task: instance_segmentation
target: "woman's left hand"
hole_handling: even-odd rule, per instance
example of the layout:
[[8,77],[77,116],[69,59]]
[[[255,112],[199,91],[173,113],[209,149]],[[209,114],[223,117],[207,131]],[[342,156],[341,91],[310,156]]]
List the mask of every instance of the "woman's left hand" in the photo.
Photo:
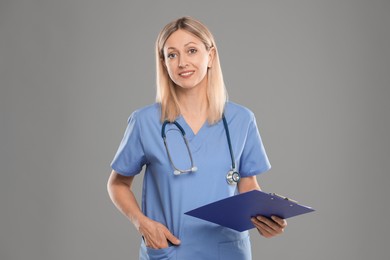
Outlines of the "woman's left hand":
[[274,216],[271,217],[271,219],[267,218],[263,216],[256,216],[258,217],[253,217],[251,220],[261,235],[267,238],[271,238],[276,236],[282,234],[287,225],[287,221],[284,219]]

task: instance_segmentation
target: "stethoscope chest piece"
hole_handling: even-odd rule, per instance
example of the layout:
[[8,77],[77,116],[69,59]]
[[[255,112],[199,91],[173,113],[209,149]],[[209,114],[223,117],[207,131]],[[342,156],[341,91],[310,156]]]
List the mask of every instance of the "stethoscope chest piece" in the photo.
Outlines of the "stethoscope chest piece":
[[240,175],[237,171],[233,170],[231,170],[227,173],[226,178],[226,180],[229,185],[236,185],[240,180]]

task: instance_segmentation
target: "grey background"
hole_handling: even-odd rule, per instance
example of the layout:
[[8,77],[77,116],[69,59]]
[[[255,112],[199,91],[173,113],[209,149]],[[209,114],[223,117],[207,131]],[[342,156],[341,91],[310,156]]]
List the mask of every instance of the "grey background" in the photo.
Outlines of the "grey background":
[[[291,219],[284,235],[270,240],[264,239],[252,231],[253,259],[389,259],[389,209],[390,99],[390,1],[331,0],[323,1],[308,0],[252,1],[98,1],[0,0],[0,164],[0,260],[137,259],[139,237],[132,224],[115,209],[106,192],[106,183],[110,170],[109,165],[122,137],[128,115],[137,108],[154,102],[155,92],[154,42],[162,26],[179,16],[190,15],[202,20],[211,30],[216,38],[226,83],[231,100],[249,107],[255,112],[261,133],[273,167],[271,171],[258,177],[263,190],[287,195],[316,208],[317,212]],[[135,185],[138,197],[141,190],[142,177],[138,177]]]

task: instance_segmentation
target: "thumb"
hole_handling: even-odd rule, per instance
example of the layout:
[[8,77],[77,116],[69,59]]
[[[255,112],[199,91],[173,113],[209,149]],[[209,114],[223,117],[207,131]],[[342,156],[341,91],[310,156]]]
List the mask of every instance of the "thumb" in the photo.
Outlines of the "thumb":
[[179,245],[181,242],[178,238],[173,235],[167,228],[164,232],[164,234],[167,240],[169,240],[172,244],[177,245]]

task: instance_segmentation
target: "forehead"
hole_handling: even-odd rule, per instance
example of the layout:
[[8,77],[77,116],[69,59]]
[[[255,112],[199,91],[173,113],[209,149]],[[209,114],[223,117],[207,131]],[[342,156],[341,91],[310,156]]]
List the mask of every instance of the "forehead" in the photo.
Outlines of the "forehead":
[[185,30],[179,29],[171,34],[167,39],[164,46],[164,49],[175,48],[179,48],[184,47],[188,44],[190,43],[199,44],[203,44],[203,42],[197,37],[193,34]]

